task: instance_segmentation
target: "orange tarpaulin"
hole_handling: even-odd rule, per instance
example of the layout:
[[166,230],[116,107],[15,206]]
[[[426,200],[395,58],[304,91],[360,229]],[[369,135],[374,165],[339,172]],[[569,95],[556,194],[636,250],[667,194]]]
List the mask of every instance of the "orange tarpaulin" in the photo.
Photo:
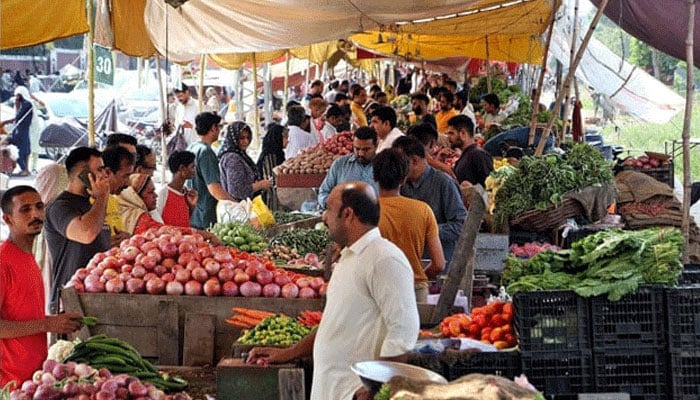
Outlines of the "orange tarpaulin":
[[35,45],[88,32],[86,9],[86,4],[84,0],[0,0],[0,49],[9,49]]

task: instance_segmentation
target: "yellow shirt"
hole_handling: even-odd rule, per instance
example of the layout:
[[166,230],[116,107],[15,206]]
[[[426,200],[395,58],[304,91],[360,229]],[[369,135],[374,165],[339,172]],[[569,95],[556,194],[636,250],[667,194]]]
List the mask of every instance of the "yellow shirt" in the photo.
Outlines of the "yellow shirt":
[[363,107],[354,102],[351,102],[350,106],[352,114],[351,122],[357,127],[363,127],[368,126],[367,118],[364,112]]
[[448,121],[453,117],[460,114],[456,109],[453,108],[449,111],[440,111],[437,113],[435,115],[438,133],[445,133],[448,129]]
[[118,196],[110,194],[107,203],[105,219],[105,224],[110,226],[110,234],[113,236],[118,232],[124,231],[124,226],[121,214],[119,205]]
[[393,197],[380,197],[380,218],[378,226],[382,236],[392,242],[404,252],[414,272],[414,283],[427,283],[428,279],[422,267],[421,260],[425,247],[426,239],[439,236],[437,221],[431,209],[425,202],[401,196]]

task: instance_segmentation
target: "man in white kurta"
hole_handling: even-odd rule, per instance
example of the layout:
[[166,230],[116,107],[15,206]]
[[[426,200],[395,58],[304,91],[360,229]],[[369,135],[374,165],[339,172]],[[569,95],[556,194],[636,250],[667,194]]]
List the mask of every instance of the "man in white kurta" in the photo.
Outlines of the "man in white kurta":
[[313,346],[314,368],[311,400],[351,400],[355,394],[361,399],[370,399],[369,394],[362,386],[360,379],[349,368],[354,362],[380,359],[399,360],[416,345],[419,327],[419,319],[413,286],[413,275],[409,262],[399,248],[381,236],[377,227],[379,219],[379,204],[373,189],[364,182],[345,182],[336,186],[329,195],[323,221],[328,227],[331,239],[344,247],[329,284],[323,318],[317,331],[290,349],[256,348],[251,351],[247,362],[261,362],[282,363],[307,354]]
[[176,95],[178,102],[175,112],[175,122],[176,128],[183,127],[184,129],[184,136],[188,146],[193,143],[199,140],[199,139],[194,129],[196,116],[199,114],[197,100],[190,96],[189,88],[183,84],[182,87],[175,90]]

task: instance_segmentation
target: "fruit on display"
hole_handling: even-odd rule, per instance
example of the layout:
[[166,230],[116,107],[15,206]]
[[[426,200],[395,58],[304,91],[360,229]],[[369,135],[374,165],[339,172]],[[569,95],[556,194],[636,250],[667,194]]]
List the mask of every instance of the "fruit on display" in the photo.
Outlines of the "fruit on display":
[[323,313],[322,311],[318,311],[302,310],[296,320],[303,325],[310,327],[313,327],[319,325],[322,317]]
[[160,227],[132,237],[123,241],[120,246],[95,255],[84,268],[78,268],[68,284],[80,293],[123,293],[136,294],[208,296],[280,297],[291,298],[299,297],[314,298],[324,295],[326,285],[322,278],[317,279],[309,276],[276,268],[272,261],[257,255],[224,246],[214,246],[204,241],[201,235],[183,233],[176,227]]
[[444,337],[454,337],[469,338],[481,341],[485,343],[492,344],[498,349],[510,348],[518,344],[512,325],[513,313],[513,303],[496,300],[485,306],[473,308],[470,315],[462,313],[452,315],[445,318],[440,324],[440,329]]
[[268,243],[266,237],[249,224],[235,221],[231,221],[224,223],[217,223],[209,229],[225,246],[234,247],[243,251],[255,252],[256,253],[267,247]]
[[335,159],[341,156],[351,153],[353,138],[351,132],[347,131],[332,136],[321,143],[303,150],[295,157],[286,160],[280,165],[274,168],[277,174],[319,174],[326,173]]
[[262,256],[274,261],[276,265],[283,264],[295,263],[299,261],[303,261],[303,256],[298,253],[296,249],[288,246],[282,245],[270,245],[259,253]]
[[638,169],[649,169],[666,167],[670,164],[670,160],[669,156],[663,154],[655,153],[647,153],[647,155],[643,155],[638,157],[628,156],[622,161],[622,166]]
[[537,254],[544,251],[549,250],[556,252],[560,250],[560,248],[556,246],[549,243],[529,242],[522,245],[512,244],[509,247],[509,252],[514,256],[523,259],[529,259],[533,257]]
[[[26,400],[31,399],[49,399],[53,400],[70,399],[93,400],[112,399],[185,400],[191,398],[186,393],[182,392],[167,395],[155,385],[128,374],[113,374],[106,368],[95,368],[85,363],[68,362],[63,363],[53,360],[48,360],[43,363],[42,369],[35,372],[31,380],[24,381],[14,390],[7,395],[8,399]],[[4,388],[0,393],[0,398],[5,398],[6,393]]]
[[96,369],[108,369],[112,374],[124,373],[155,385],[158,389],[166,391],[181,391],[187,388],[188,382],[181,378],[160,373],[152,363],[142,357],[135,348],[125,341],[103,335],[96,335],[76,344],[71,352],[64,362],[85,363]]
[[276,315],[265,319],[258,324],[252,329],[245,331],[238,340],[238,343],[250,345],[264,345],[289,346],[295,344],[311,332],[311,328],[301,324],[291,317],[283,315]]

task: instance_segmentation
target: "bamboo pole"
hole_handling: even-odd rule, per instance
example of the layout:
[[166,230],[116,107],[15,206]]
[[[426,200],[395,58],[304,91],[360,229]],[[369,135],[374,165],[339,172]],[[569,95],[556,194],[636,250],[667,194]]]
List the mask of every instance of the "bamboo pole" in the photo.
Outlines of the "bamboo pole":
[[204,97],[204,79],[206,67],[206,58],[207,58],[206,54],[201,54],[200,65],[199,77],[198,88],[198,112],[200,113],[204,111],[204,105],[203,101]]
[[89,146],[94,147],[95,145],[95,125],[94,120],[95,116],[94,103],[94,47],[93,49],[94,33],[93,6],[92,0],[87,0],[87,19],[89,27],[87,39],[88,43],[87,50],[88,54],[87,59],[88,85],[88,132]]
[[490,58],[490,51],[489,44],[488,35],[485,36],[486,56],[487,78],[487,89],[488,93],[492,93],[492,73],[490,63],[491,59]]
[[165,90],[162,79],[162,75],[160,65],[160,56],[157,52],[155,56],[156,60],[156,71],[158,82],[160,99],[159,104],[162,124],[161,125],[161,158],[160,158],[162,167],[161,172],[161,181],[164,185],[166,181],[166,170],[165,166],[167,165],[167,152],[165,140],[165,131],[164,126],[169,120],[169,116],[166,114],[168,109],[167,104]]
[[686,103],[682,136],[683,168],[683,204],[682,231],[685,245],[682,259],[684,264],[689,263],[688,247],[689,243],[690,217],[689,213],[691,188],[689,144],[694,93],[694,85],[693,68],[694,64],[693,47],[695,7],[695,0],[688,0],[688,31],[685,43],[686,47],[687,78],[686,81]]
[[[570,50],[570,56],[569,73],[573,75],[572,79],[576,82],[575,71],[573,64],[573,59],[576,46],[578,32],[577,29],[577,23],[579,7],[579,0],[575,0],[574,11],[572,35]],[[564,90],[565,100],[563,116],[563,128],[561,132],[558,136],[558,143],[562,142],[567,125],[572,130],[572,126],[567,123],[571,105],[570,97],[571,91],[571,80],[565,81]]]
[[[564,80],[564,86],[568,85],[572,76],[572,72],[576,69],[591,38],[609,0],[602,0],[585,36],[577,52],[573,62]],[[548,138],[554,122],[558,116],[558,110],[560,109],[564,94],[562,90],[560,90],[555,101],[554,111],[543,133],[542,134],[535,153],[536,157],[542,155],[545,144]]]
[[285,56],[285,67],[284,86],[284,90],[282,110],[284,116],[286,116],[286,107],[289,100],[289,80],[290,58],[290,51],[286,49]]
[[253,97],[254,117],[255,121],[253,125],[253,134],[256,139],[259,139],[260,132],[259,131],[259,109],[257,104],[258,94],[258,74],[257,67],[256,54],[254,51],[252,54],[252,58],[254,82]]
[[530,127],[528,143],[528,147],[533,147],[537,121],[539,104],[545,76],[546,75],[547,57],[549,50],[554,26],[555,20],[554,16],[552,16],[552,20],[550,24],[546,39],[543,58],[540,72],[537,83],[535,95],[533,102],[533,108],[530,123]]

